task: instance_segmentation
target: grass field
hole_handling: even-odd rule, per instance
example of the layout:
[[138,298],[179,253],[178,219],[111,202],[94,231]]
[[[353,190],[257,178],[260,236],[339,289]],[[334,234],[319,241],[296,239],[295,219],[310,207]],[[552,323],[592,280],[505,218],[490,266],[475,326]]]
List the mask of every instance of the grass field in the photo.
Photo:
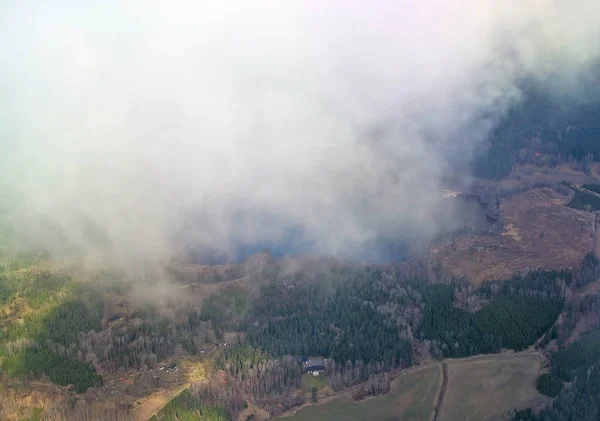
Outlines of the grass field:
[[545,402],[549,399],[538,393],[535,386],[541,363],[540,356],[536,354],[524,355],[497,355],[458,360],[448,360],[448,386],[440,417],[441,421],[483,421],[499,419],[503,413],[511,409],[523,409],[530,406]]
[[435,365],[431,365],[405,374],[395,380],[391,394],[356,403],[348,396],[343,396],[321,405],[305,407],[289,418],[282,418],[282,420],[299,421],[429,421],[434,408],[441,377],[441,368]]
[[328,384],[327,377],[323,375],[315,376],[311,374],[305,374],[303,378],[303,384],[307,391],[311,391],[314,386],[319,390],[327,386]]

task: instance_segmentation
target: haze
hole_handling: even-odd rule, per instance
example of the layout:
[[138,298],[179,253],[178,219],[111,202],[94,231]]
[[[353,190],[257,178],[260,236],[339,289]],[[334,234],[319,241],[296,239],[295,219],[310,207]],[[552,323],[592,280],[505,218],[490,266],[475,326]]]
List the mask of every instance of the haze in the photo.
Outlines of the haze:
[[285,2],[270,1],[188,2],[125,1],[51,2],[4,0],[0,6],[0,149],[4,208],[14,216],[10,231],[24,242],[76,252],[90,261],[163,263],[190,247],[210,248],[226,255],[239,245],[275,241],[295,230],[315,253],[340,253],[350,245],[382,237],[430,238],[444,228],[435,214],[442,202],[441,180],[459,164],[467,173],[473,152],[484,146],[487,135],[501,117],[520,100],[519,81],[530,78],[558,92],[580,95],[579,78],[597,58],[600,26],[599,1],[519,0],[493,1],[319,1]]

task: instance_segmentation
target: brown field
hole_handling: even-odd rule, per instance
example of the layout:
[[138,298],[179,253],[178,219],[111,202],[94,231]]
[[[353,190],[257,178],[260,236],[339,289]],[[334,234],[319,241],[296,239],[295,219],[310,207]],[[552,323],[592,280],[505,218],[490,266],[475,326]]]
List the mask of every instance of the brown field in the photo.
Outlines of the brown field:
[[164,406],[184,390],[189,387],[189,382],[173,389],[159,392],[146,399],[143,403],[132,410],[129,415],[131,420],[136,421],[146,421],[161,410]]
[[522,409],[547,403],[550,399],[538,393],[535,387],[536,380],[540,372],[541,358],[540,354],[506,354],[486,356],[455,360],[447,360],[448,366],[448,387],[442,407],[440,421],[483,421],[501,419],[502,415],[512,409]]
[[249,419],[256,421],[266,421],[271,419],[271,414],[265,410],[251,403],[249,403],[247,408],[242,411],[239,415],[237,419],[239,421],[245,421]]
[[49,383],[41,382],[34,382],[34,387],[31,388],[17,382],[8,380],[4,384],[0,384],[0,419],[4,421],[18,421],[30,418],[35,412],[36,408],[43,408],[64,400],[68,393],[64,389]]
[[435,245],[432,249],[432,254],[442,265],[456,276],[464,276],[476,283],[492,279],[504,279],[516,273],[521,273],[539,268],[552,269],[578,267],[586,253],[594,248],[593,227],[594,216],[589,213],[565,207],[563,203],[563,197],[550,189],[536,189],[502,200],[500,207],[505,219],[505,232],[499,236],[462,236],[454,240]]
[[[507,352],[507,353],[450,360],[446,360],[447,370],[447,378],[445,391],[441,392],[443,381],[442,364],[432,364],[419,367],[405,372],[395,380],[391,394],[368,399],[363,402],[354,402],[347,393],[311,406],[306,406],[298,410],[289,418],[281,416],[280,420],[299,421],[405,421],[416,420],[429,421],[435,419],[441,421],[488,421],[500,419],[511,409],[520,409],[545,405],[552,400],[538,393],[535,386],[541,368],[542,358],[540,354],[532,352],[520,353]],[[436,418],[434,409],[439,400],[439,409]]]

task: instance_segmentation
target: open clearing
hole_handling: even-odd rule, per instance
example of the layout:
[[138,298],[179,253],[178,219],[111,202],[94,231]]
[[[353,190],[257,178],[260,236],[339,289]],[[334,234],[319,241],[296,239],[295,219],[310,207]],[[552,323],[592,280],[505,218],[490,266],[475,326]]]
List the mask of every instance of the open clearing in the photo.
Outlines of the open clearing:
[[393,384],[391,393],[380,397],[368,399],[362,402],[354,402],[350,396],[346,395],[334,399],[321,405],[305,407],[300,410],[293,416],[282,420],[300,421],[429,421],[435,405],[441,377],[441,368],[436,365],[431,365],[419,369],[407,372],[396,379]]
[[503,413],[511,409],[521,409],[546,403],[551,399],[538,393],[535,387],[540,368],[541,357],[538,353],[514,355],[496,355],[454,360],[447,360],[448,368],[448,387],[442,407],[440,421],[483,421],[500,419]]
[[305,374],[303,377],[303,385],[308,392],[311,392],[312,388],[315,387],[319,390],[327,386],[328,382],[326,376],[321,375],[319,376],[314,376],[311,374]]
[[564,205],[564,197],[550,189],[536,189],[502,200],[500,208],[505,220],[505,232],[501,235],[461,236],[454,240],[435,245],[432,251],[432,256],[457,277],[466,277],[477,284],[484,280],[505,279],[516,273],[521,273],[540,268],[551,269],[578,268],[584,257],[594,246],[593,230],[594,216],[587,212],[569,208]]

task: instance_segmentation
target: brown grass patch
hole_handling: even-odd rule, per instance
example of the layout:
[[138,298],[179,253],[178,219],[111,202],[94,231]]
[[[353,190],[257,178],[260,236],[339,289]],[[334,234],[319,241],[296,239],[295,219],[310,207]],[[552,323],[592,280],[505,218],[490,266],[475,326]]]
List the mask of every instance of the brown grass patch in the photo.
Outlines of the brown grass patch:
[[[75,396],[67,391],[67,387],[59,386],[45,380],[26,381],[4,378],[0,383],[0,420],[5,421],[22,421],[28,419],[33,416],[36,410],[43,410],[43,415],[54,408],[60,408],[69,405],[68,401]],[[77,395],[78,403],[84,399],[84,395]]]
[[189,387],[189,383],[187,383],[170,390],[162,391],[156,393],[148,398],[140,405],[136,407],[130,412],[131,421],[146,421],[161,410],[164,406],[183,391]]
[[512,409],[520,409],[545,403],[551,400],[538,393],[535,387],[541,364],[541,355],[533,354],[503,354],[455,360],[447,360],[448,366],[448,389],[442,407],[441,421],[453,421],[457,420],[474,421],[479,421],[501,419],[501,415]]
[[504,235],[512,237],[515,241],[519,241],[521,240],[521,236],[519,234],[519,229],[515,227],[511,224],[506,224],[508,225],[505,227],[505,231],[500,235]]
[[282,417],[281,420],[298,421],[362,421],[366,420],[381,421],[429,421],[433,412],[440,383],[441,371],[438,365],[431,365],[418,367],[404,372],[392,383],[392,391],[386,395],[367,399],[357,402],[353,401],[352,397],[347,393],[330,399],[320,399],[316,405],[305,406],[298,410],[290,418]]
[[251,403],[249,403],[247,408],[240,413],[238,417],[238,421],[246,421],[249,417],[253,416],[252,421],[266,421],[271,419],[271,414],[265,410]]

